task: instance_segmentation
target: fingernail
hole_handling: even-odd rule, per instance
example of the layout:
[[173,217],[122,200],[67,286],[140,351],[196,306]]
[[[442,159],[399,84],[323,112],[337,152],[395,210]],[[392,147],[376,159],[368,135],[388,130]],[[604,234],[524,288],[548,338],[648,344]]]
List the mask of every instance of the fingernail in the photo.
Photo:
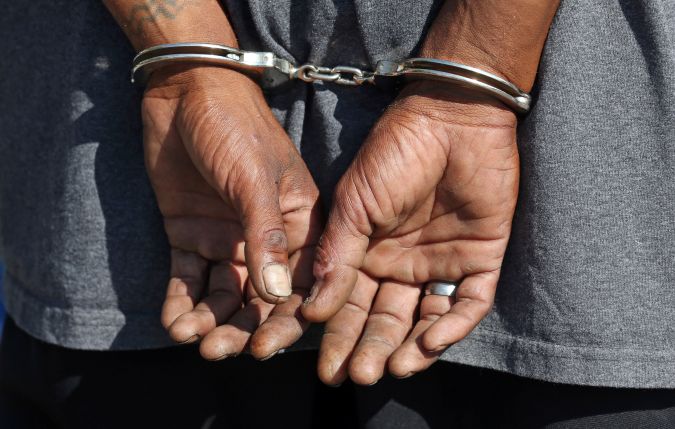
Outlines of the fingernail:
[[205,359],[211,362],[214,362],[226,359],[231,357],[235,357],[238,356],[238,353],[231,353],[227,354],[224,354],[215,358],[209,359]]
[[320,288],[318,283],[319,282],[315,283],[313,287],[311,288],[309,296],[307,297],[303,303],[303,305],[307,305],[314,301],[314,300],[318,294]]
[[258,359],[260,361],[265,361],[275,356],[279,351],[280,350],[277,350],[272,353],[262,358]]
[[397,379],[403,379],[408,378],[415,374],[415,372],[409,372],[401,376],[394,375],[392,374],[393,377]]
[[276,357],[277,352],[275,352],[273,353],[268,355],[261,359],[257,359],[261,362],[263,362],[269,359],[272,359],[275,355]]
[[198,340],[201,337],[197,334],[194,335],[190,337],[186,340],[180,343],[181,344],[190,344]]
[[282,264],[273,263],[268,265],[263,268],[263,278],[265,290],[271,295],[279,297],[287,297],[291,295],[292,291],[290,275],[287,266]]
[[441,345],[434,348],[426,350],[429,352],[437,353],[435,352],[441,352],[448,348],[450,346],[448,345]]

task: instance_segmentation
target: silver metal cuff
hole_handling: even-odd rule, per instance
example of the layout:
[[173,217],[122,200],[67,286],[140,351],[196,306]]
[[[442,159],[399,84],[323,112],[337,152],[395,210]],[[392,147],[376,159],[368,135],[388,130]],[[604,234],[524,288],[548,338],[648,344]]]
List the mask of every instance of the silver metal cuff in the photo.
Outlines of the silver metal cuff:
[[256,71],[262,74],[261,86],[266,87],[274,87],[288,80],[299,79],[306,82],[330,82],[342,85],[357,86],[366,83],[379,85],[382,81],[401,79],[426,79],[453,84],[491,96],[500,101],[518,113],[526,113],[531,107],[531,96],[512,83],[498,76],[480,69],[448,61],[425,58],[413,58],[401,61],[379,61],[374,71],[364,70],[356,67],[346,66],[326,67],[310,64],[298,66],[270,52],[250,52],[222,45],[203,43],[178,43],[159,45],[143,50],[133,59],[131,75],[132,82],[145,83],[153,71],[170,63],[193,62],[223,66],[245,72]]
[[496,75],[477,68],[449,61],[425,58],[412,58],[400,62],[382,61],[378,62],[375,72],[376,76],[389,76],[396,77],[401,76],[411,79],[425,79],[451,83],[469,89],[473,89],[497,99],[518,113],[525,113],[529,111],[531,103],[531,96],[520,89],[512,83]]

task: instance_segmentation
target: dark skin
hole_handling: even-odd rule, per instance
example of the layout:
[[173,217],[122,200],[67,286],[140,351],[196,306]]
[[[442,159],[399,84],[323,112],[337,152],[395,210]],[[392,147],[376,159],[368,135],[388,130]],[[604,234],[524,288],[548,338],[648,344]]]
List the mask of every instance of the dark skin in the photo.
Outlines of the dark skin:
[[[395,376],[404,377],[428,367],[448,345],[465,337],[490,310],[508,238],[517,197],[519,165],[515,134],[516,118],[512,111],[495,104],[477,104],[467,93],[463,99],[453,92],[444,93],[438,86],[421,83],[408,88],[380,120],[336,190],[336,200],[320,243],[315,271],[319,280],[319,292],[302,310],[312,320],[327,318],[329,306],[346,299],[346,303],[328,320],[320,354],[319,375],[327,384],[339,384],[349,375],[358,384],[371,384],[381,378],[387,366]],[[422,297],[423,284],[434,279],[463,280],[455,298],[436,296]],[[356,279],[352,289],[340,282]]]
[[[513,112],[487,97],[432,82],[411,83],[380,119],[337,188],[325,231],[317,211],[318,193],[304,163],[266,105],[262,94],[249,78],[230,70],[196,66],[167,69],[153,76],[143,103],[146,161],[172,247],[172,274],[162,319],[175,341],[190,342],[202,338],[201,353],[210,360],[238,354],[248,346],[255,357],[266,358],[298,339],[310,321],[328,321],[319,360],[319,377],[328,384],[339,384],[349,376],[359,384],[373,384],[388,370],[397,377],[409,376],[430,366],[446,347],[466,336],[491,309],[517,197],[519,171],[515,132],[517,120]],[[558,2],[534,0],[447,1],[431,27],[420,56],[446,59],[479,67],[504,77],[527,91],[531,89],[543,44]],[[110,0],[106,3],[138,49],[167,42],[206,41],[236,46],[236,40],[216,0],[170,1]],[[456,297],[420,296],[424,283],[431,280],[462,280]],[[269,293],[263,272],[270,262],[290,268],[293,291],[284,290],[283,276],[276,275],[276,294]],[[315,276],[317,283],[300,312],[300,307]],[[141,24],[128,22],[141,11]]]
[[[270,110],[258,85],[246,75],[223,68],[192,65],[167,67],[153,74],[145,92],[142,107],[146,166],[160,209],[171,248],[171,275],[161,321],[176,342],[187,343],[201,340],[200,351],[205,358],[215,360],[238,354],[248,348],[255,357],[265,359],[295,342],[309,325],[298,310],[312,283],[311,267],[314,247],[322,227],[318,206],[318,191],[302,158]],[[209,41],[236,47],[236,40],[218,0],[110,0],[106,4],[138,50],[158,44],[185,41]]]
[[[317,203],[318,191],[302,159],[266,105],[259,87],[246,77],[225,69],[193,69],[178,73],[172,70],[170,79],[158,74],[152,77],[162,83],[150,82],[143,101],[144,141],[147,168],[159,205],[172,249],[172,276],[162,314],[162,322],[176,342],[189,342],[203,337],[200,350],[206,359],[218,359],[240,353],[249,343],[252,335],[265,320],[268,325],[252,340],[251,349],[258,358],[265,358],[296,341],[308,325],[297,310],[312,283],[311,266],[314,246],[321,228]],[[252,272],[261,277],[269,263],[287,263],[293,275],[293,293],[289,296],[260,295],[265,288],[255,288]],[[200,73],[207,74],[186,85],[181,81],[188,73],[191,77]]]
[[[387,370],[396,377],[408,377],[431,366],[448,346],[466,337],[491,310],[517,199],[519,168],[515,114],[489,97],[432,82],[410,83],[376,125],[337,187],[331,212],[318,246],[314,270],[317,281],[302,313],[311,321],[327,321],[318,367],[319,376],[326,384],[339,384],[349,377],[356,383],[367,385],[377,382]],[[447,1],[430,30],[420,56],[445,59],[485,69],[511,81],[527,91],[531,89],[547,32],[557,7],[557,1]],[[461,281],[455,297],[423,296],[423,284],[432,280]]]

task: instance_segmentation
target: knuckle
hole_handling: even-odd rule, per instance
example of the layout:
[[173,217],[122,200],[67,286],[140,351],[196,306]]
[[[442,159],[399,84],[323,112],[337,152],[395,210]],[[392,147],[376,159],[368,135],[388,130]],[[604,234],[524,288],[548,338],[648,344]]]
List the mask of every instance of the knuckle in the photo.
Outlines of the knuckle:
[[336,264],[327,244],[326,239],[322,236],[316,249],[314,257],[313,274],[316,279],[323,279],[327,274],[335,269]]
[[[388,224],[393,219],[392,211],[384,207],[390,207],[391,201],[387,190],[383,187],[377,187],[378,191],[370,184],[366,172],[356,177],[350,178],[349,191],[343,194],[341,199],[336,200],[336,205],[343,220],[345,232],[355,236],[365,235],[368,236],[372,234],[377,227]],[[375,194],[380,194],[380,198]]]
[[280,228],[275,228],[263,232],[262,237],[262,245],[265,250],[269,252],[280,253],[284,253],[288,251],[288,244],[287,237],[284,230]]
[[303,166],[303,168],[291,168],[289,169],[281,175],[280,184],[280,193],[284,195],[288,198],[293,198],[302,201],[314,202],[318,199],[319,193],[318,189],[308,170]]
[[412,315],[409,316],[405,315],[402,316],[393,312],[389,311],[380,312],[371,314],[370,319],[374,321],[376,320],[383,324],[399,330],[405,330],[409,327],[412,322]]

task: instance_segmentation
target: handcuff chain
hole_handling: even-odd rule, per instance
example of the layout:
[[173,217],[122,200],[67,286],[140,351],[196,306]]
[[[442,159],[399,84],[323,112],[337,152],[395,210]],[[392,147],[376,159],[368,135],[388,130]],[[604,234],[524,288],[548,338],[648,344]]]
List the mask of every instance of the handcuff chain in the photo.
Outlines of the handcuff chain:
[[291,72],[291,76],[306,82],[310,83],[319,81],[324,82],[331,82],[337,84],[348,86],[357,86],[366,82],[373,83],[374,75],[372,71],[365,71],[356,67],[350,66],[336,66],[331,68],[327,67],[319,66],[312,64],[305,64],[298,67]]

